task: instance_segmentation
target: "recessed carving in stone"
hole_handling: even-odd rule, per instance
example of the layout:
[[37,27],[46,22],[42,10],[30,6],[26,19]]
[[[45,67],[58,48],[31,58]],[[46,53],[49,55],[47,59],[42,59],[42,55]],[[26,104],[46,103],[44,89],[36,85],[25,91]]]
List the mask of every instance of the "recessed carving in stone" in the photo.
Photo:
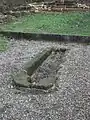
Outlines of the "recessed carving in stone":
[[57,49],[55,48],[51,48],[44,50],[38,54],[37,53],[36,57],[31,60],[24,65],[24,69],[18,73],[13,77],[13,82],[14,80],[15,85],[22,87],[34,88],[38,89],[47,90],[54,88],[55,88],[56,84],[56,78],[57,80],[56,76],[61,64],[62,64],[63,60],[63,57],[65,53],[66,49],[64,48]]

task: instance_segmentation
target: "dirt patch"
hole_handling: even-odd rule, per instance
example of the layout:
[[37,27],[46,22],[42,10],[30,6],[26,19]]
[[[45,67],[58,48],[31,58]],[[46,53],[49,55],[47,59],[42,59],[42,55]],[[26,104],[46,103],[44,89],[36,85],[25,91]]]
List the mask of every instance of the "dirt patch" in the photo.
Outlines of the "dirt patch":
[[51,88],[54,89],[57,87],[58,87],[57,80],[57,73],[61,66],[62,62],[64,62],[64,59],[63,59],[66,49],[60,50],[59,49],[53,52],[52,53],[43,63],[35,72],[31,77],[31,81],[35,82],[33,83],[36,84],[36,88],[41,89],[47,90]]

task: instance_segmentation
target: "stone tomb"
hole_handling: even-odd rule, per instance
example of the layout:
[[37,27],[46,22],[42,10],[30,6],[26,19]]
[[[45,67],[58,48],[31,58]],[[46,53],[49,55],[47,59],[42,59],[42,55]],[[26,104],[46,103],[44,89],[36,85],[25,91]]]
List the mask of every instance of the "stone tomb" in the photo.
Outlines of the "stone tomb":
[[45,90],[54,89],[56,87],[57,83],[57,73],[60,68],[60,67],[62,63],[63,61],[64,63],[64,58],[63,60],[66,50],[66,48],[48,48],[37,54],[34,58],[29,61],[24,65],[23,70],[13,76],[13,81],[16,86],[21,87],[32,88]]

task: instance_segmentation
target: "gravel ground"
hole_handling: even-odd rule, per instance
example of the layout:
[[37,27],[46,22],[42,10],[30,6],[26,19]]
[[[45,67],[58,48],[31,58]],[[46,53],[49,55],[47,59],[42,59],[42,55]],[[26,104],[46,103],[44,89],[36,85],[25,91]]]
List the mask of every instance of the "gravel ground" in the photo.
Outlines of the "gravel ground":
[[[22,40],[24,41],[18,41],[10,40],[9,44],[9,48],[6,52],[0,53],[0,120],[90,120],[90,45],[86,46],[87,45],[69,44],[55,43],[51,42],[37,41],[28,41]],[[54,91],[50,93],[42,94],[36,92],[36,94],[27,90],[27,91],[20,90],[16,90],[15,87],[12,86],[11,81],[12,81],[10,76],[12,72],[15,72],[22,68],[22,65],[27,61],[33,57],[40,51],[44,48],[51,47],[49,46],[54,46],[63,47],[63,46],[70,49],[66,55],[66,61],[62,63],[62,67],[59,69],[58,74],[58,83],[59,87],[58,91]]]

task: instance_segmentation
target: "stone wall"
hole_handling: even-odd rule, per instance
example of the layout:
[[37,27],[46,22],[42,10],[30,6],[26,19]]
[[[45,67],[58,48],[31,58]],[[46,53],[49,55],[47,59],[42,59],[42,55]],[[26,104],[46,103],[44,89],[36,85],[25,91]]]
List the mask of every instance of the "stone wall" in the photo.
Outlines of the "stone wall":
[[[13,6],[26,5],[24,4],[32,2],[32,0],[0,0],[0,12],[5,11],[9,10],[7,9],[12,9]],[[33,0],[33,1],[34,1],[35,0]]]
[[[32,1],[36,2],[34,1],[50,1],[48,0],[0,0],[0,7],[4,6],[8,6],[9,8],[14,6],[21,5],[32,2]],[[75,0],[80,2],[83,3],[90,3],[90,0]],[[52,1],[54,0],[49,0]],[[59,1],[60,1],[61,0],[59,0]]]
[[26,2],[30,2],[34,1],[32,2],[39,1],[45,1],[43,0],[0,0],[0,6],[4,4],[2,3],[8,4],[6,5],[10,4],[15,5],[25,4]]
[[13,5],[17,5],[24,4],[28,1],[31,1],[29,0],[0,0],[0,6],[5,5],[9,6]]

